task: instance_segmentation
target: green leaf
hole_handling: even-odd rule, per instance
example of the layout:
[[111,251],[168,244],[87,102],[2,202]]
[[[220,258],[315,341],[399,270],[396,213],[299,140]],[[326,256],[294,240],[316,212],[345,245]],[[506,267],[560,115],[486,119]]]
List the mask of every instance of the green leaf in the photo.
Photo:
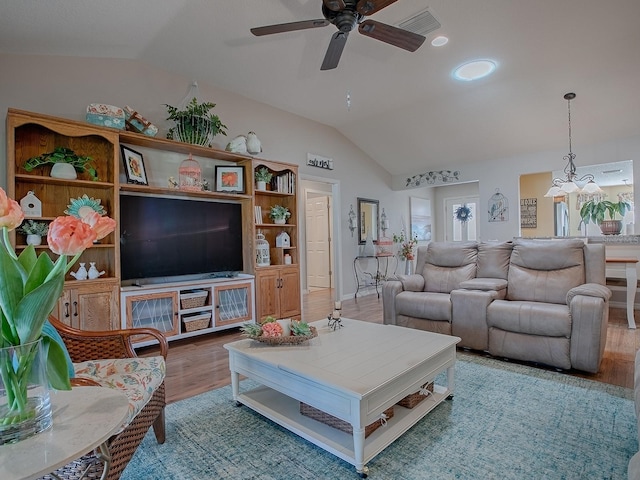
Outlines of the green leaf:
[[57,390],[71,390],[67,360],[63,348],[56,342],[47,336],[43,336],[43,341],[45,344],[47,352],[47,377],[51,387]]
[[9,253],[4,246],[0,246],[0,307],[8,321],[11,323],[14,317],[14,313],[23,295],[23,276],[24,272],[20,264]]
[[62,292],[64,284],[64,269],[52,278],[24,296],[17,306],[14,315],[14,324],[22,344],[33,341],[39,338],[42,332],[42,326],[56,304]]
[[54,264],[50,257],[46,253],[42,253],[31,267],[29,275],[25,283],[24,292],[26,294],[32,291],[44,282],[50,274],[54,268]]

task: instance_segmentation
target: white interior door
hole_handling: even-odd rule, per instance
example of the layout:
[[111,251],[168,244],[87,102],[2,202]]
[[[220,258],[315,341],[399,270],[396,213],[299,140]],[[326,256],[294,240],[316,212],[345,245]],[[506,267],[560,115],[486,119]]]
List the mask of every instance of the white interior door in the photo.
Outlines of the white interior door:
[[[475,196],[461,197],[445,199],[444,204],[445,210],[444,214],[445,222],[445,241],[472,241],[477,240],[477,206],[479,203],[479,197]],[[457,220],[456,215],[456,211],[463,206],[468,207],[471,212],[471,217],[468,221],[464,222]]]
[[331,197],[327,195],[310,193],[308,192],[306,202],[306,242],[307,264],[307,288],[331,288],[332,283],[331,278],[330,233],[330,219]]

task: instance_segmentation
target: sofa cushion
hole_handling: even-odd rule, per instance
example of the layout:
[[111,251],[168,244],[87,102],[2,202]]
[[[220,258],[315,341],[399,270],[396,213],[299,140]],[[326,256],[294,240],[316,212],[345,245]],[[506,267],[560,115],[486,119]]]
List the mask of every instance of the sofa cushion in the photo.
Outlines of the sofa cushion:
[[478,250],[477,242],[433,242],[428,245],[426,257],[426,263],[443,267],[458,267],[471,264],[475,266]]
[[572,288],[585,283],[584,244],[583,240],[527,240],[517,239],[514,244],[509,267],[507,300],[516,300],[565,304],[568,291]]
[[486,278],[479,277],[461,282],[459,286],[462,289],[472,290],[493,291],[501,291],[506,289],[508,284],[507,280],[498,278]]
[[127,395],[129,402],[129,409],[127,417],[121,426],[117,433],[121,432],[129,424],[148,402],[154,393],[164,380],[166,372],[164,359],[161,355],[152,357],[142,357],[119,359],[93,360],[74,364],[76,378],[86,378],[96,381],[102,386],[119,390]]
[[568,306],[564,305],[535,302],[522,301],[494,300],[487,308],[487,323],[489,327],[494,327],[506,331],[532,335],[551,337],[562,337],[571,338],[571,318]]
[[409,317],[413,317],[441,321],[451,321],[451,308],[450,295],[443,293],[415,292],[404,291],[396,296],[395,301],[396,311],[397,315],[404,315]]
[[478,245],[477,268],[477,277],[507,279],[508,277],[508,272],[513,245],[512,242],[483,242]]
[[422,273],[425,279],[424,292],[449,293],[453,290],[460,288],[460,283],[470,279],[475,278],[476,270],[476,264],[471,264],[458,267],[443,267],[430,264],[426,264]]

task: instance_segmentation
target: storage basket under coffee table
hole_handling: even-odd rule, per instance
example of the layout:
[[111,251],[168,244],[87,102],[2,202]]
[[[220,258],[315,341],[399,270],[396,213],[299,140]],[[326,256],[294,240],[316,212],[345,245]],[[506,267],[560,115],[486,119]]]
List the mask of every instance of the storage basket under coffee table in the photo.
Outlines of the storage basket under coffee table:
[[[268,346],[251,339],[241,340],[224,345],[229,354],[233,400],[250,408],[305,439],[355,466],[361,477],[367,474],[367,463],[453,393],[457,337],[410,329],[342,318],[343,327],[336,330],[329,329],[326,319],[310,324],[317,328],[318,336],[300,345]],[[405,397],[419,390],[422,385],[446,371],[444,385],[434,385],[434,392],[411,409],[393,406]],[[353,427],[350,434],[318,421],[300,412],[301,402],[343,421]],[[366,427],[380,420],[380,416],[389,408],[393,408],[393,417],[388,423],[365,436]],[[240,382],[241,374],[254,382]]]
[[[300,402],[300,413],[313,419],[349,434],[353,434],[353,429],[352,425],[345,421],[322,411],[303,402]],[[387,420],[391,419],[394,415],[394,411],[393,407],[390,407],[383,412],[384,416],[365,427],[365,438],[369,437],[374,432],[380,427],[386,424]]]

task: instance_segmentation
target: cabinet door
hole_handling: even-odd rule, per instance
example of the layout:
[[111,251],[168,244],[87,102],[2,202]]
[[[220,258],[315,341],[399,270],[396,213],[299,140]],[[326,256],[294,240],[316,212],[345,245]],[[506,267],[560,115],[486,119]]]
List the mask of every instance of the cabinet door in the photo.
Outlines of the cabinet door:
[[172,291],[128,296],[126,298],[127,328],[154,328],[162,332],[167,336],[177,335],[179,331],[178,302],[178,291]]
[[278,270],[268,270],[256,272],[257,310],[257,317],[259,321],[263,320],[265,317],[270,316],[278,317],[280,308],[279,301],[279,293],[280,289],[277,288],[280,279]]
[[301,297],[299,271],[299,268],[285,268],[280,271],[279,293],[280,299],[280,318],[284,318],[295,317],[299,318],[301,314],[300,303],[301,305]]
[[100,282],[83,284],[75,281],[73,285],[66,286],[58,303],[57,310],[54,309],[53,315],[68,326],[82,330],[100,331],[119,329],[119,288],[117,283],[109,282]]
[[244,283],[235,285],[215,286],[215,326],[219,326],[228,325],[250,320],[253,318],[252,297],[252,292],[251,283]]
[[71,290],[71,327],[83,330],[101,331],[119,329],[119,288],[117,284],[101,282],[97,284],[83,284]]

